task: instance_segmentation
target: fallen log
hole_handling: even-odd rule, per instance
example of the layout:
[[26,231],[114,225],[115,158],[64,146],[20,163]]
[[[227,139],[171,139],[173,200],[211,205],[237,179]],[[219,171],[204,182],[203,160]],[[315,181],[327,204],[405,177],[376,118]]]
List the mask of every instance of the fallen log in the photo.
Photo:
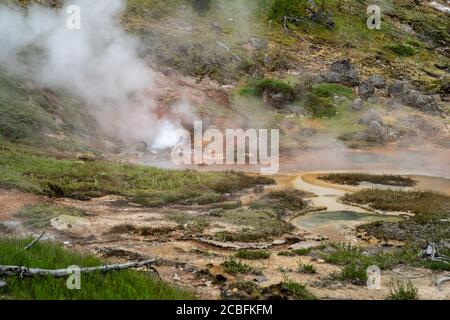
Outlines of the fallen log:
[[[20,266],[14,266],[0,265],[0,276],[10,276],[33,277],[39,276],[54,277],[66,277],[71,275],[74,273],[73,269],[60,269],[50,270],[46,269],[32,268]],[[99,272],[103,273],[107,272],[147,266],[157,263],[157,259],[144,260],[144,261],[110,265],[104,266],[94,267],[80,268],[79,271],[81,273],[88,273]]]

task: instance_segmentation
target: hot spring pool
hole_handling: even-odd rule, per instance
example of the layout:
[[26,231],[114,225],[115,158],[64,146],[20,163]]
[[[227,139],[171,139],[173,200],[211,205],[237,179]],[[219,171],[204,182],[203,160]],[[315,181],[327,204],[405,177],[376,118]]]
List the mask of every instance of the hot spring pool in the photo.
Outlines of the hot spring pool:
[[297,217],[291,222],[298,227],[309,230],[313,232],[328,236],[332,240],[337,240],[343,236],[342,231],[347,228],[378,221],[389,221],[393,222],[402,220],[402,218],[398,217],[364,213],[349,211],[334,211],[336,212],[312,213]]

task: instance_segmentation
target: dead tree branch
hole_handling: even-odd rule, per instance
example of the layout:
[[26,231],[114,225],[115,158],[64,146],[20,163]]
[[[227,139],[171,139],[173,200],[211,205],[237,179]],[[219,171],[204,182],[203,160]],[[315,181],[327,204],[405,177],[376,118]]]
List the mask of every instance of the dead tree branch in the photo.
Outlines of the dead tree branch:
[[[39,276],[56,277],[65,277],[69,276],[73,274],[73,270],[65,269],[48,270],[46,269],[31,268],[20,266],[8,266],[4,265],[0,267],[0,276],[10,276],[33,277]],[[144,260],[144,261],[110,265],[105,266],[93,267],[81,268],[79,271],[80,273],[105,272],[121,270],[133,268],[137,268],[145,266],[149,266],[153,264],[157,263],[157,259]]]
[[42,232],[42,233],[29,244],[24,248],[24,250],[28,250],[32,248],[36,242],[37,243],[45,234],[45,231]]

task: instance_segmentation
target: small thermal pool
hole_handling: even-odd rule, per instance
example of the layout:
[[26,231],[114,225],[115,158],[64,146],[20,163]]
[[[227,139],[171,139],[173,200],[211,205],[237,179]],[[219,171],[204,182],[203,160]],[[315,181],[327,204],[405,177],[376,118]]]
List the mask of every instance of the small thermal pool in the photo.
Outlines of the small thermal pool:
[[361,213],[350,211],[334,211],[336,212],[312,213],[297,217],[291,222],[298,227],[309,230],[313,232],[328,236],[332,240],[336,240],[342,237],[344,229],[355,226],[369,223],[377,221],[389,221],[393,222],[403,220],[399,217],[365,213]]

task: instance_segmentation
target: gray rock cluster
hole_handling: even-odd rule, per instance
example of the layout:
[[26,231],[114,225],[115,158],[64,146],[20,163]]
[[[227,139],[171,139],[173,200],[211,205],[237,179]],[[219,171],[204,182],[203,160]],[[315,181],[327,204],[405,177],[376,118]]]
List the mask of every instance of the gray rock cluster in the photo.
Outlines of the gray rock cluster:
[[361,99],[366,100],[370,98],[375,94],[377,88],[378,89],[382,89],[386,87],[386,83],[384,77],[383,77],[379,75],[372,75],[367,79],[361,82],[359,85],[358,89],[359,95]]
[[383,120],[375,110],[371,109],[365,113],[359,120],[359,124],[368,126],[367,130],[357,133],[354,138],[357,140],[364,141],[377,144],[382,144],[386,141],[387,131],[385,124]]
[[396,101],[409,106],[420,110],[420,111],[435,115],[439,115],[443,113],[442,112],[437,104],[434,100],[432,96],[424,94],[414,89],[409,82],[403,81],[397,81],[389,86],[389,93],[392,98]]
[[350,61],[349,59],[339,60],[334,62],[331,66],[329,71],[321,74],[323,81],[331,83],[339,83],[350,86],[357,86],[359,83],[359,78],[358,73],[354,65]]

